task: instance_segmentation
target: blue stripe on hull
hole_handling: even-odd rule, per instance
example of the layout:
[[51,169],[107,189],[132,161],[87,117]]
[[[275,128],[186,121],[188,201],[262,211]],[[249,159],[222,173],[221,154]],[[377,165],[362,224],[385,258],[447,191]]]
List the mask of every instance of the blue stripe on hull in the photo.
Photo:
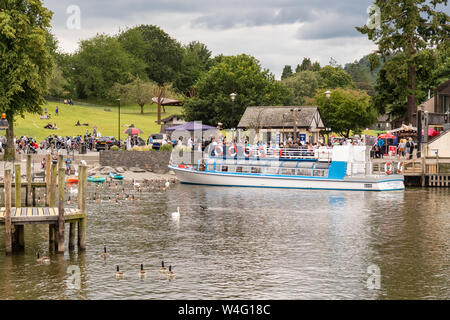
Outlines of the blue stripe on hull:
[[401,191],[405,190],[404,188],[396,189],[382,189],[378,190],[362,189],[347,189],[325,188],[316,188],[294,187],[283,187],[261,186],[239,185],[231,185],[209,184],[193,183],[189,182],[182,182],[180,181],[181,184],[194,185],[214,186],[221,187],[237,187],[258,188],[267,188],[288,189],[293,189],[314,190],[327,190],[348,191],[373,191],[377,192],[384,191]]

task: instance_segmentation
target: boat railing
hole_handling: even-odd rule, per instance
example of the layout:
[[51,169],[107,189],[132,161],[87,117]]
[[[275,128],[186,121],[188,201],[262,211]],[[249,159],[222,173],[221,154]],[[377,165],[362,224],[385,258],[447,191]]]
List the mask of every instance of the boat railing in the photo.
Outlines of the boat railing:
[[332,149],[324,147],[311,149],[291,148],[276,148],[260,146],[255,146],[229,145],[225,146],[221,145],[216,145],[213,149],[212,145],[207,152],[208,157],[223,158],[231,159],[235,158],[264,159],[301,160],[313,160],[326,161],[330,162],[332,157]]

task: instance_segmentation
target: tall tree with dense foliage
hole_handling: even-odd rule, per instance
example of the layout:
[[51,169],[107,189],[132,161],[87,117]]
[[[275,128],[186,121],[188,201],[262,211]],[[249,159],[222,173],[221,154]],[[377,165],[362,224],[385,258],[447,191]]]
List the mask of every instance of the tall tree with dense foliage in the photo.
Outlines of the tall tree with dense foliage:
[[283,69],[281,77],[282,80],[286,79],[290,77],[294,74],[292,70],[292,67],[289,65],[285,65],[285,67]]
[[196,41],[194,41],[183,47],[183,56],[181,64],[181,70],[178,77],[176,81],[176,87],[181,91],[179,92],[187,93],[193,86],[202,73],[208,71],[212,64],[211,57],[211,52],[206,45]]
[[111,87],[117,82],[123,84],[129,82],[131,76],[139,76],[142,78],[147,78],[144,71],[145,66],[142,62],[131,55],[124,49],[116,38],[101,34],[89,40],[81,41],[80,48],[73,58],[73,72],[79,98],[85,98],[89,97],[107,99]]
[[[247,106],[268,105],[281,105],[284,99],[288,93],[284,87],[280,84],[268,70],[263,70],[258,60],[251,56],[243,54],[236,56],[221,57],[221,62],[216,64],[206,73],[202,75],[196,83],[195,88],[197,93],[196,97],[186,102],[184,106],[184,112],[188,121],[199,120],[207,124],[216,126],[219,121],[227,128],[236,127],[240,120]],[[233,102],[230,97],[231,92],[237,94],[235,101]]]
[[[397,53],[385,63],[379,72],[375,87],[376,93],[374,97],[374,104],[377,110],[382,114],[389,114],[395,117],[403,117],[407,111],[407,104],[409,92],[404,88],[407,88],[409,83],[409,69],[407,63],[405,65],[406,53]],[[428,91],[433,89],[444,81],[450,79],[450,68],[445,69],[444,57],[435,49],[425,49],[418,53],[415,58],[417,65],[415,69],[416,73],[416,91],[415,95],[417,103],[419,104],[427,100]],[[441,81],[437,79],[440,78],[438,69],[445,73],[444,74]]]
[[329,89],[340,88],[354,88],[354,84],[352,78],[340,67],[334,67],[329,65],[322,68],[319,72],[320,77],[321,81],[320,87]]
[[289,78],[282,80],[282,84],[284,84],[289,91],[290,95],[290,104],[300,106],[305,104],[306,98],[313,98],[316,92],[319,87],[321,80],[319,73],[310,71],[303,71],[297,73]]
[[0,110],[6,114],[9,125],[6,133],[7,139],[7,145],[4,155],[4,160],[13,160],[15,156],[15,147],[13,143],[14,133],[14,120],[17,115],[23,116],[24,112],[38,113],[42,111],[41,106],[45,103],[44,96],[47,92],[49,79],[53,70],[53,61],[48,43],[50,24],[52,13],[42,5],[41,1],[36,0],[0,1],[0,66],[1,70],[0,87]]
[[362,65],[357,61],[353,62],[355,63],[350,63],[346,64],[344,70],[349,74],[353,81],[355,85],[356,89],[365,90],[371,97],[375,94],[371,76],[368,70]]
[[144,62],[147,75],[149,79],[161,85],[165,83],[174,83],[180,74],[183,57],[183,48],[179,43],[158,27],[153,25],[142,25],[126,30],[119,35],[118,39],[121,44],[127,51],[138,59]]
[[[422,50],[433,47],[442,42],[446,41],[450,38],[449,27],[449,17],[445,12],[437,10],[437,5],[447,5],[448,0],[392,0],[388,1],[382,0],[377,0],[373,3],[379,7],[381,15],[380,19],[381,25],[375,28],[367,26],[355,27],[360,32],[367,35],[369,39],[375,42],[378,46],[378,53],[384,57],[386,57],[397,54],[402,54],[407,71],[407,85],[403,88],[407,93],[407,108],[406,117],[410,122],[417,109],[417,69],[419,65],[418,55]],[[373,66],[376,66],[376,55],[372,55]]]
[[346,137],[350,137],[350,131],[358,133],[375,122],[377,118],[377,114],[372,106],[370,97],[366,92],[357,90],[337,88],[339,89],[332,90],[329,101],[326,97],[325,93],[322,91],[318,91],[315,98],[322,116],[327,127],[331,127],[332,131],[340,134]]

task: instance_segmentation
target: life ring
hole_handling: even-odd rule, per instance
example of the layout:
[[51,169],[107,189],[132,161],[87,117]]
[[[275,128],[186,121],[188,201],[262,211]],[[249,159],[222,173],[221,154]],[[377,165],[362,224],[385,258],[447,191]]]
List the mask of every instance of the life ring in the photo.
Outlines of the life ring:
[[387,162],[386,164],[385,162],[385,173],[389,175],[390,174],[392,173],[392,164],[391,162]]
[[399,162],[397,166],[397,173],[401,174],[403,171],[404,166],[403,162]]
[[[257,153],[260,158],[262,158],[266,157],[266,151],[264,147],[262,146],[261,145],[258,149],[258,152]],[[260,151],[264,151],[263,153]]]
[[[231,157],[235,157],[237,154],[237,149],[236,145],[233,145],[228,148],[228,153]],[[232,147],[234,149],[234,153],[231,152]]]
[[[214,148],[214,152],[215,156],[217,156],[218,157],[223,155],[223,150],[222,146],[218,145]],[[220,152],[218,154],[217,149],[220,148]]]
[[246,148],[245,146],[243,149],[243,155],[246,157],[250,157],[252,155],[252,151],[250,147],[249,149],[248,147],[249,151],[246,155],[246,152],[245,154]]

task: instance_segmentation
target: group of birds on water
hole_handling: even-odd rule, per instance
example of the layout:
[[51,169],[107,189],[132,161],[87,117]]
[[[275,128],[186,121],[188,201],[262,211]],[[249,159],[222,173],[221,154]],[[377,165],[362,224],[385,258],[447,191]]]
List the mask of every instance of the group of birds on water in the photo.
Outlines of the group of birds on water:
[[[134,178],[130,184],[113,181],[107,181],[103,183],[96,183],[95,188],[95,193],[87,196],[87,200],[93,201],[97,203],[113,203],[120,205],[126,201],[136,201],[141,199],[143,192],[156,190],[165,191],[170,188],[170,181],[159,181],[164,183],[163,185],[159,186],[145,179],[142,183],[136,182]],[[78,189],[76,186],[70,188],[68,197],[66,201],[67,204],[75,203],[77,201],[78,193]],[[104,197],[101,196],[102,192],[108,188],[108,191],[117,190],[116,195]],[[37,204],[43,204],[44,199],[39,196],[37,200]]]
[[[165,267],[164,262],[165,261],[161,261],[161,266],[158,271],[161,274],[167,276],[168,279],[172,279],[175,278],[175,274],[172,270],[172,266],[171,265],[167,268]],[[120,271],[120,269],[119,265],[116,265],[116,271],[114,275],[115,279],[123,279],[124,277],[124,272]],[[144,264],[140,264],[140,269],[137,274],[137,275],[142,278],[146,277],[148,271],[144,269]],[[101,255],[102,258],[106,259],[110,257],[110,253],[107,250],[105,245],[103,253]]]
[[[170,264],[169,267],[165,267],[164,261],[162,261],[161,266],[158,270],[158,272],[162,275],[166,276],[169,280],[175,278],[175,274],[172,270],[172,266]],[[50,262],[50,258],[46,256],[41,256],[39,252],[37,252],[37,260],[36,258],[37,263],[42,264],[49,264]],[[117,279],[123,279],[124,277],[124,272],[119,270],[120,269],[119,265],[116,265],[116,270],[113,276]],[[144,278],[147,274],[147,270],[144,269],[144,264],[140,264],[140,269],[137,273],[137,274],[140,278]],[[100,256],[105,260],[111,256],[107,249],[105,245],[103,251]]]

